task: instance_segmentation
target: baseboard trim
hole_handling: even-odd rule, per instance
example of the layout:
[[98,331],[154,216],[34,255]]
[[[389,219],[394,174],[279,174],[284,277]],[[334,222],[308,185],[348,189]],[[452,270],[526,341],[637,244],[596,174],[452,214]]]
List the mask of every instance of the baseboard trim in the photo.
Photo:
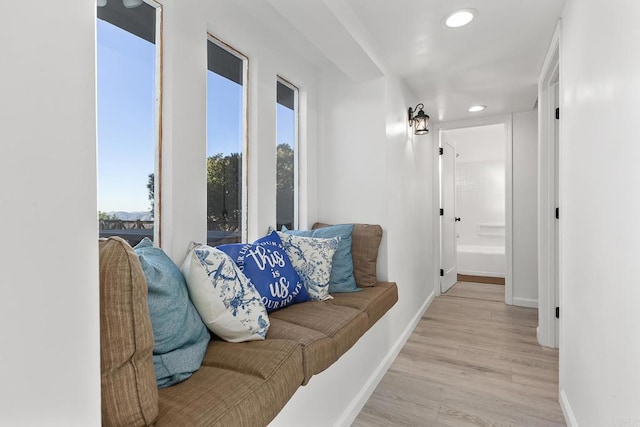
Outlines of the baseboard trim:
[[335,426],[350,426],[356,418],[396,358],[435,297],[435,291],[432,291],[429,295],[426,300],[401,335],[375,370],[359,393],[357,394],[338,419]]
[[497,272],[478,271],[472,270],[462,270],[458,269],[457,272],[458,274],[463,275],[471,276],[492,277],[504,278],[506,277],[505,273]]
[[513,297],[513,305],[532,308],[538,308],[538,300],[525,298]]
[[560,405],[564,415],[566,423],[570,427],[579,427],[570,405],[568,399],[564,390],[560,390]]
[[457,275],[457,281],[468,282],[483,283],[492,284],[505,285],[505,277],[485,276],[466,275],[459,273]]

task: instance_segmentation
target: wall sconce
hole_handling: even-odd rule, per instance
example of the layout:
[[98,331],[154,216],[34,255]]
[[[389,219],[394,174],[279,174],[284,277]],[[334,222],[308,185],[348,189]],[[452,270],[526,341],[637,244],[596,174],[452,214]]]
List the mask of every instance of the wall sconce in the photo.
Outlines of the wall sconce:
[[408,110],[408,120],[410,125],[413,126],[415,135],[419,135],[428,134],[429,132],[428,126],[430,117],[423,111],[424,105],[420,102],[414,109],[410,108]]

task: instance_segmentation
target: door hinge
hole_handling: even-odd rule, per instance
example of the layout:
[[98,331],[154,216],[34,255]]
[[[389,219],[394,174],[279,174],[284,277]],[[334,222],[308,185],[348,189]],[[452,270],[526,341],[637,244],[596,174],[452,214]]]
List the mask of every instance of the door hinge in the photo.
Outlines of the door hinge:
[[443,147],[439,147],[439,155],[443,155],[444,152]]
[[444,209],[439,209],[439,215],[442,216],[444,215]]
[[557,307],[555,309],[555,316],[558,320],[560,316],[560,309],[561,308]]
[[442,269],[440,269],[440,277],[444,277],[444,270]]
[[559,120],[560,116],[560,110],[561,109],[557,108],[555,110],[555,119],[558,120]]
[[555,210],[555,218],[558,219],[559,219],[559,207],[556,207]]

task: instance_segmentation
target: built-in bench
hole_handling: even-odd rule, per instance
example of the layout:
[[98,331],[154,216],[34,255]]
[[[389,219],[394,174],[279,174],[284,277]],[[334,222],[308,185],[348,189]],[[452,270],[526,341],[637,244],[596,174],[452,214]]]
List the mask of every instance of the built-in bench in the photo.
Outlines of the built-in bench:
[[[202,366],[188,379],[170,387],[157,390],[152,362],[153,337],[146,307],[146,287],[138,259],[130,246],[120,239],[109,239],[100,243],[101,327],[103,385],[103,424],[131,425],[248,426],[267,425],[278,413],[301,385],[305,385],[317,374],[326,369],[353,346],[360,337],[396,303],[398,296],[396,283],[376,282],[358,292],[333,294],[334,300],[301,302],[269,314],[270,326],[265,340],[240,343],[229,343],[213,337],[209,344]],[[373,249],[356,237],[371,226],[355,225],[352,255],[356,269],[364,263],[371,263]]]

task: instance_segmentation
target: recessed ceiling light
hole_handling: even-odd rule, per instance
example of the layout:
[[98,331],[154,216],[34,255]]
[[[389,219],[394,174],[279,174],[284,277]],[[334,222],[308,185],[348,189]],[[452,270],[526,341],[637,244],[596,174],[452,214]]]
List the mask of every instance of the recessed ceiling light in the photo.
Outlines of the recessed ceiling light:
[[452,12],[448,14],[444,21],[445,26],[452,28],[456,28],[461,27],[470,23],[474,18],[477,13],[476,9],[461,9]]
[[487,107],[483,105],[476,105],[471,107],[467,110],[470,112],[478,112],[483,110]]

